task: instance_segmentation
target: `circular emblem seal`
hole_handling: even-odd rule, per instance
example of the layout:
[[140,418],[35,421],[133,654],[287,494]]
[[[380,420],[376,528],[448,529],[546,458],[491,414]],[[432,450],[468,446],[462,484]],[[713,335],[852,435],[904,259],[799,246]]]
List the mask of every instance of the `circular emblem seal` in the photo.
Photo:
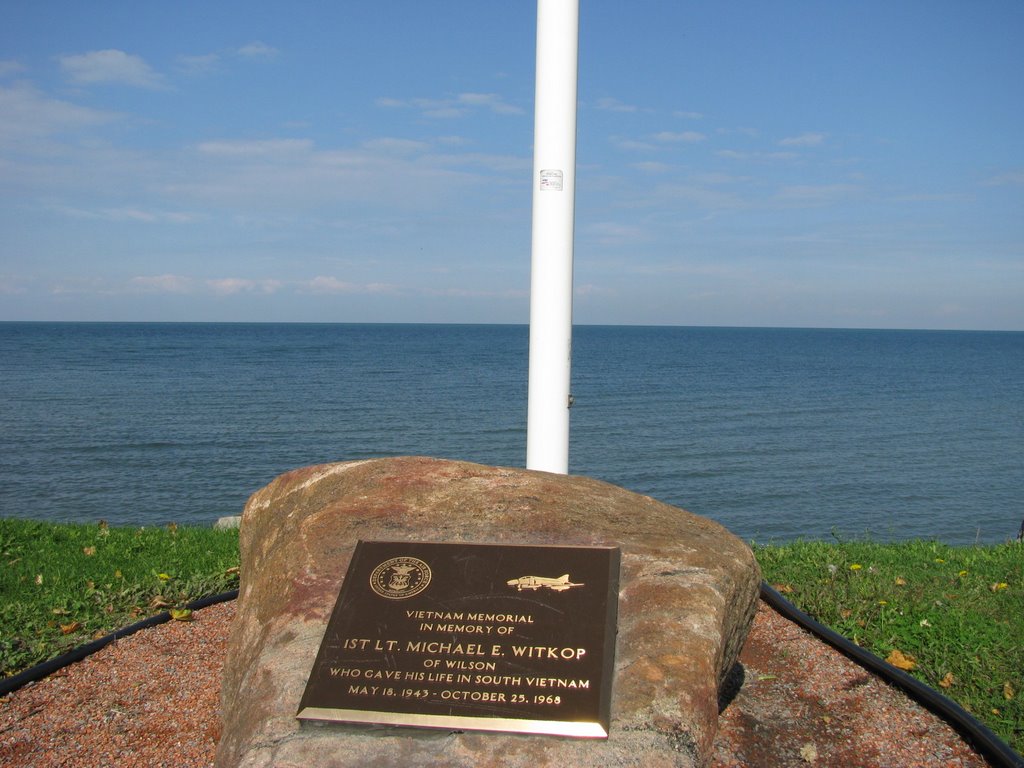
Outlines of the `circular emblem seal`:
[[382,597],[390,599],[405,599],[415,596],[426,589],[431,579],[431,568],[423,561],[413,557],[396,557],[383,562],[375,568],[370,577],[370,586],[375,593]]

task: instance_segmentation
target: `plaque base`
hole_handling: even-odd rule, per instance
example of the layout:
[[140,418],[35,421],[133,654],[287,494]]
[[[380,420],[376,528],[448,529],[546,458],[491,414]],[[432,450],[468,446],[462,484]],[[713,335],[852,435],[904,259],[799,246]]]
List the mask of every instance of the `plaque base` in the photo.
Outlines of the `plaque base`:
[[509,733],[521,733],[588,738],[608,738],[606,727],[598,723],[516,719],[510,718],[404,714],[399,716],[394,713],[357,710],[339,710],[308,707],[299,712],[298,719],[382,725],[409,726],[453,730],[470,730]]

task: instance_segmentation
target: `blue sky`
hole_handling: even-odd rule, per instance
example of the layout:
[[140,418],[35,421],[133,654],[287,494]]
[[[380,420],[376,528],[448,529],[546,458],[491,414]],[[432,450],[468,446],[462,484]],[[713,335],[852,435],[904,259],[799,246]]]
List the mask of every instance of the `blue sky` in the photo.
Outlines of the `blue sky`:
[[[442,2],[65,2],[7,0],[0,35],[0,319],[408,322],[528,322],[536,3]],[[574,316],[578,323],[1003,329],[1024,330],[1024,6],[1017,0],[809,2],[677,2],[581,0]]]

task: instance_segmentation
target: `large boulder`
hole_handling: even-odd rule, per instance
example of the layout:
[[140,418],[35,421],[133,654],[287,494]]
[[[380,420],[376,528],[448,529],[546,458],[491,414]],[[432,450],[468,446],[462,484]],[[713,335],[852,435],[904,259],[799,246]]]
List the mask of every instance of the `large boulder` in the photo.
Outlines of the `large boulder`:
[[[251,497],[244,511],[241,530],[241,585],[237,617],[230,639],[222,692],[223,733],[217,755],[218,768],[232,767],[429,766],[703,766],[709,758],[717,727],[720,686],[735,664],[755,613],[761,574],[749,547],[718,524],[657,501],[593,479],[424,458],[393,458],[307,467],[282,475]],[[298,706],[356,542],[362,540],[617,546],[622,550],[617,639],[609,737],[603,740],[301,722],[295,718]]]

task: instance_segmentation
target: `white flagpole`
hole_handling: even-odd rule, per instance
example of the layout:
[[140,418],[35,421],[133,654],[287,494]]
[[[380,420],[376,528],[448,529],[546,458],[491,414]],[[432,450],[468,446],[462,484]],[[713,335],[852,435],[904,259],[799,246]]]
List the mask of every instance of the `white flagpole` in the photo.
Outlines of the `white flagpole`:
[[568,474],[573,255],[579,0],[538,0],[533,191],[533,215],[527,442],[527,468]]

